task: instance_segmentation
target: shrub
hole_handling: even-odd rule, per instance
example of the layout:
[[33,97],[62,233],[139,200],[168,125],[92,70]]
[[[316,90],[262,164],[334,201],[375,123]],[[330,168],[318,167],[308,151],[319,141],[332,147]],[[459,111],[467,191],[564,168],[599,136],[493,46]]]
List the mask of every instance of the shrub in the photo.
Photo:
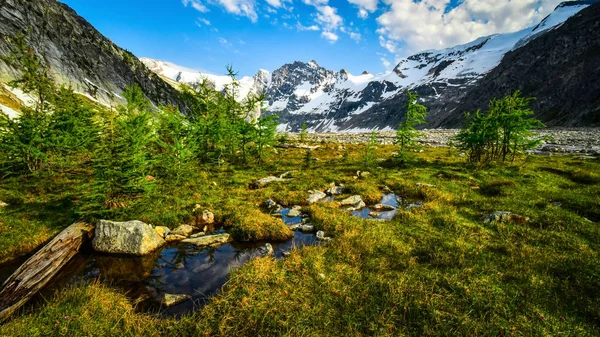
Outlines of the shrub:
[[535,113],[529,107],[530,102],[535,98],[521,98],[521,92],[517,91],[513,94],[500,99],[491,100],[488,114],[483,114],[478,111],[474,114],[466,114],[466,126],[455,138],[458,148],[466,152],[470,162],[481,163],[488,163],[494,161],[504,162],[508,159],[514,161],[516,155],[534,147],[540,143],[541,139],[530,139],[533,135],[531,129],[545,126],[536,118],[527,118]]

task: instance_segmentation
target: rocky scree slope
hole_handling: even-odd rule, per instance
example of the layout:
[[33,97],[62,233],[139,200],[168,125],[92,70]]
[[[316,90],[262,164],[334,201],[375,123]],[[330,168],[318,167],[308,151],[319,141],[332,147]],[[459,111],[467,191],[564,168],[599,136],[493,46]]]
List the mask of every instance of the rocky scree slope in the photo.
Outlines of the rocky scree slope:
[[[50,67],[55,81],[59,84],[71,84],[74,90],[105,105],[124,103],[121,93],[126,86],[136,83],[140,85],[145,94],[154,105],[173,105],[185,110],[180,104],[178,92],[143,65],[137,57],[114,44],[68,6],[53,0],[0,0],[0,55],[8,56],[12,47],[6,38],[29,32],[26,39],[41,59]],[[7,83],[19,75],[19,71],[0,61],[0,82]]]

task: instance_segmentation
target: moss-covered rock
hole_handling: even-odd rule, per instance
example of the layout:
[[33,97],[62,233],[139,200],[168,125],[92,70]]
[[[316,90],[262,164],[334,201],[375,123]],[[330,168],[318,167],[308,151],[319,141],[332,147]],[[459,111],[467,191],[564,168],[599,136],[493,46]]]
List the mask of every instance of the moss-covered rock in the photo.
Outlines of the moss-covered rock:
[[225,216],[224,226],[229,229],[229,232],[236,241],[247,242],[265,240],[286,240],[293,237],[293,233],[289,227],[284,224],[282,220],[263,213],[257,208],[250,207],[245,205],[230,210]]

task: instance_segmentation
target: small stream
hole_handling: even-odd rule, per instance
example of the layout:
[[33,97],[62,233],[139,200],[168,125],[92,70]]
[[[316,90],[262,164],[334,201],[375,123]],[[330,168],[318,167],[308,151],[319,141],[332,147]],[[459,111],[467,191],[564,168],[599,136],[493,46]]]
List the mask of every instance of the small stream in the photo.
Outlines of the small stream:
[[[85,284],[97,280],[123,291],[131,298],[139,301],[138,308],[145,311],[158,312],[167,316],[178,316],[197,309],[205,304],[211,296],[217,293],[227,281],[231,271],[242,266],[252,258],[263,256],[266,241],[253,243],[242,243],[234,242],[213,247],[200,247],[179,242],[170,244],[152,254],[142,257],[121,256],[97,253],[91,251],[78,254],[54,279],[41,293],[38,299],[31,301],[35,304],[43,298],[48,298],[56,290],[68,285]],[[368,207],[351,212],[351,215],[366,219],[391,220],[397,213],[399,209],[409,209],[413,207],[420,207],[419,203],[410,203],[392,192],[383,196],[379,203],[393,207],[393,210],[376,212]],[[318,243],[314,233],[304,233],[296,229],[293,238],[284,242],[268,242],[273,246],[275,258],[282,258],[282,252]],[[163,308],[156,299],[163,294],[183,294],[191,296],[191,299],[169,308]],[[27,258],[22,258],[0,266],[0,281],[7,279]],[[289,226],[303,223],[303,216],[288,217],[289,208],[283,208],[279,213],[284,223]],[[225,231],[221,229],[208,234],[217,234]]]
[[418,208],[422,207],[423,203],[421,200],[410,200],[406,198],[398,196],[394,193],[388,193],[383,196],[379,203],[380,204],[390,206],[394,209],[391,210],[377,211],[371,206],[350,212],[352,216],[359,217],[365,219],[389,221],[393,219],[397,214],[399,209],[409,210],[414,208]]
[[[252,243],[240,243],[234,242],[214,247],[202,247],[181,243],[170,244],[152,254],[142,257],[120,256],[90,252],[79,254],[56,276],[50,285],[45,288],[41,295],[47,298],[56,290],[68,285],[86,283],[97,280],[126,292],[131,299],[141,299],[138,307],[142,310],[157,312],[169,316],[177,316],[197,309],[206,303],[210,296],[216,294],[227,281],[231,271],[242,266],[251,259],[264,254],[263,248],[267,241]],[[297,247],[317,244],[314,233],[304,233],[300,231],[294,231],[294,238],[284,242],[269,242],[274,250],[274,257],[281,258],[284,251],[289,251]],[[162,308],[155,298],[164,293],[190,295],[192,299],[169,308]],[[5,281],[24,260],[0,266],[0,280]],[[288,209],[282,209],[282,220],[289,226],[303,222],[301,217],[286,217]],[[211,234],[216,234],[224,231],[218,230]]]

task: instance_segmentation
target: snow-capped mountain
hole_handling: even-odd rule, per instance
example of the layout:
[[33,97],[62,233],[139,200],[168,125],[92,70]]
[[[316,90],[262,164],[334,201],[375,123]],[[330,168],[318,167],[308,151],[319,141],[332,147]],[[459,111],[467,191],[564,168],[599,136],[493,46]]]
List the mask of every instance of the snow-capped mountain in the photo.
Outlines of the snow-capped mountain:
[[[318,65],[316,61],[288,63],[271,73],[261,69],[255,76],[240,78],[239,96],[242,100],[247,94],[266,93],[266,113],[279,115],[280,131],[297,131],[305,121],[314,131],[359,131],[389,129],[395,128],[403,115],[407,89],[415,91],[421,96],[421,101],[430,108],[433,125],[448,112],[443,107],[450,102],[457,102],[464,92],[476,85],[486,74],[499,65],[506,54],[527,44],[550,30],[558,27],[568,19],[595,1],[574,1],[560,4],[555,11],[535,26],[511,33],[486,36],[466,44],[442,50],[424,51],[401,60],[391,72],[374,76],[368,72],[355,76],[343,69],[339,71],[328,70]],[[213,82],[218,90],[231,81],[230,77],[205,74],[170,63],[143,58],[142,62],[155,72],[177,82],[192,83],[205,78]]]
[[[226,75],[217,75],[206,73],[176,65],[172,63],[143,57],[139,59],[151,70],[162,77],[175,82],[189,84],[200,83],[205,79],[214,85],[215,89],[222,90],[228,85],[232,83],[231,77]],[[239,84],[237,95],[241,100],[251,94],[259,95],[269,86],[271,80],[269,71],[260,69],[254,77],[247,76],[237,80]]]

